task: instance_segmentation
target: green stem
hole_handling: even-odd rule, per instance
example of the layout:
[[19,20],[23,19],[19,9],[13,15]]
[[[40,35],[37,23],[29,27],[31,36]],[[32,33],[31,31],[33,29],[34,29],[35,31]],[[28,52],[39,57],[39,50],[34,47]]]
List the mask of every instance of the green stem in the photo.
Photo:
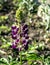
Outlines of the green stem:
[[20,65],[22,65],[22,52],[20,52]]

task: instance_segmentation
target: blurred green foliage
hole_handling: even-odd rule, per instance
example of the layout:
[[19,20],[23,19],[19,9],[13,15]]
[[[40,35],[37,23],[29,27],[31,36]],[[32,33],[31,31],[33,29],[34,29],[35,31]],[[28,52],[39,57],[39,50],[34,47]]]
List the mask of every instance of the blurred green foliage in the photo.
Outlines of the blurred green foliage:
[[[24,51],[22,51],[21,56],[22,56],[22,60],[21,61],[22,61],[22,64],[27,63],[27,65],[50,65],[50,55],[49,55],[45,53],[45,46],[47,49],[48,47],[46,47],[47,44],[49,44],[50,42],[49,40],[50,40],[50,20],[49,19],[50,19],[50,14],[49,14],[50,12],[48,13],[49,10],[50,10],[50,6],[48,4],[45,3],[46,0],[45,1],[43,0],[43,3],[40,4],[34,2],[34,0],[0,0],[0,49],[8,50],[7,52],[8,52],[7,54],[7,57],[6,58],[5,57],[2,58],[2,57],[0,57],[0,65],[20,65],[20,54],[18,55],[16,54],[17,52],[16,52],[16,49],[14,50],[11,49],[11,42],[12,42],[12,38],[11,38],[11,27],[13,24],[18,24],[18,23],[20,24],[24,21],[29,25],[29,30],[30,30],[30,28],[32,29],[33,26],[33,31],[35,31],[36,30],[36,32],[35,33],[33,33],[34,36],[33,36],[33,39],[31,39],[31,42],[30,42],[28,50],[26,51],[24,50]],[[43,4],[46,4],[46,6],[48,6],[48,8],[43,6],[43,11],[45,14],[47,14],[46,18],[47,18],[47,20],[49,20],[49,22],[48,21],[47,22],[45,21],[43,22],[42,18],[43,16],[42,17],[37,16],[37,13],[39,10],[38,9],[39,6],[43,5]],[[0,51],[1,54],[5,54],[5,52],[1,50]],[[11,56],[9,56],[9,54],[8,54],[9,53],[9,50],[13,51],[10,54],[11,54]],[[49,16],[49,19],[47,18],[47,16]],[[31,32],[32,32],[32,30],[31,30],[31,32],[28,32],[32,34]],[[30,20],[31,20],[31,23],[30,23]],[[37,30],[38,30],[38,33],[37,33]],[[46,50],[46,52],[48,51]],[[13,53],[15,53],[14,55]],[[46,43],[46,46],[45,43]],[[44,54],[43,51],[44,51]],[[38,35],[38,34],[40,34]],[[41,14],[40,14],[41,15]],[[40,32],[39,32],[40,31]],[[38,36],[39,36],[39,37]],[[38,37],[38,38],[37,38]],[[41,40],[42,39],[42,40]],[[49,50],[50,51],[50,50]],[[41,52],[42,52],[42,53]],[[50,54],[50,53],[49,54]],[[38,64],[39,63],[39,64]]]

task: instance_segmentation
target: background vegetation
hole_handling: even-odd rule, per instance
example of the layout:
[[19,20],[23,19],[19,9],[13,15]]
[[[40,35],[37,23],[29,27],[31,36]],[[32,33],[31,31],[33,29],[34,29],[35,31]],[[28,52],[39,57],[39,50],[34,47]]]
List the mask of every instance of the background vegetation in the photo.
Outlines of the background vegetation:
[[[50,65],[50,4],[47,4],[46,0],[42,0],[42,2],[40,3],[34,2],[34,0],[0,0],[0,65]],[[12,38],[12,27],[13,25],[20,28],[19,32],[20,30],[21,32],[21,26],[24,25],[26,25],[24,24],[28,25],[28,33],[29,39],[28,39],[29,41],[28,46],[24,46],[24,49],[21,43],[19,42],[18,46],[15,47],[17,48],[12,47],[13,44],[11,43],[15,40]],[[20,31],[19,34],[21,33]]]

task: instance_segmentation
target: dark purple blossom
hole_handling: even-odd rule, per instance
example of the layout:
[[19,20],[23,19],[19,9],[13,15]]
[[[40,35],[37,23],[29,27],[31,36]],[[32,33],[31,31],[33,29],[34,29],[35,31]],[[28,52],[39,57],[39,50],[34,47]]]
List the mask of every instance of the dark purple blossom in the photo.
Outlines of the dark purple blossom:
[[12,39],[17,39],[17,33],[19,29],[18,27],[14,26],[12,26]]
[[16,45],[14,41],[12,44],[12,48],[15,49],[16,47]]
[[17,27],[16,31],[18,31],[20,29]]
[[25,39],[29,39],[29,36],[25,36]]
[[22,42],[24,46],[28,44],[28,40],[24,39],[23,38]]
[[20,39],[16,39],[16,43],[19,43],[20,41]]
[[26,42],[25,38],[22,42],[24,45]]
[[25,51],[26,50],[28,49],[28,45],[27,43],[24,47]]
[[17,39],[17,36],[16,35],[12,35],[12,39]]
[[23,31],[24,30],[29,27],[28,26],[26,23],[23,27]]
[[18,30],[20,29],[16,27],[15,29],[12,29],[12,34],[17,34]]
[[12,26],[12,29],[16,29],[16,26]]
[[12,35],[16,35],[17,32],[13,30],[12,33]]
[[25,31],[24,29],[24,34],[28,34],[28,29],[26,29]]

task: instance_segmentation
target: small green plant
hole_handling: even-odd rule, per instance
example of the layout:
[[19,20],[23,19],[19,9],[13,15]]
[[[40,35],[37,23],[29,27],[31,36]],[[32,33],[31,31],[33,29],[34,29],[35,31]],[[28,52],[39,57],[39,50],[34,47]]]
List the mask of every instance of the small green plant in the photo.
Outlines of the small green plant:
[[7,57],[9,58],[1,58],[0,60],[0,64],[3,65],[18,65],[17,58],[16,60],[12,60],[14,59],[10,56]]
[[[50,52],[50,50],[48,51],[48,48],[49,45],[46,45],[50,43],[50,7],[46,2],[46,0],[42,0],[42,2],[43,3],[39,4],[35,2],[33,1],[35,0],[0,0],[0,58],[1,56],[0,61],[0,65],[50,65],[50,56],[48,52],[47,54],[44,53],[46,53],[45,50],[47,51],[49,52]],[[6,56],[6,57],[4,56],[5,54]],[[49,48],[50,49],[50,46]]]
[[49,26],[50,22],[50,7],[47,3],[46,0],[43,0],[43,1],[39,7],[38,10],[38,16],[42,18],[41,26],[42,25],[46,26],[45,27],[45,29],[48,29],[50,25]]

